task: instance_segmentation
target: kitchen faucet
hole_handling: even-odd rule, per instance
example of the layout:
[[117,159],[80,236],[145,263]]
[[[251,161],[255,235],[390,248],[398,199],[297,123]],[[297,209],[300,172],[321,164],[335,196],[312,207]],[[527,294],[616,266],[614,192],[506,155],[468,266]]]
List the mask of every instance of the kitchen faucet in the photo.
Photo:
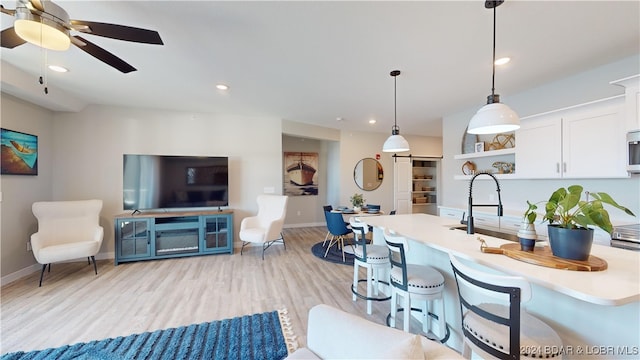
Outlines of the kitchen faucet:
[[[499,183],[497,179],[493,174],[486,172],[478,172],[471,178],[469,186],[468,211],[468,215],[466,223],[467,225],[467,234],[474,234],[474,226],[473,217],[472,213],[473,207],[497,207],[497,216],[503,216],[503,206],[501,200],[500,191],[500,187]],[[473,204],[472,195],[473,181],[480,175],[486,175],[491,177],[495,181],[497,188],[496,190],[498,195],[498,204]],[[463,219],[460,223],[464,223]]]

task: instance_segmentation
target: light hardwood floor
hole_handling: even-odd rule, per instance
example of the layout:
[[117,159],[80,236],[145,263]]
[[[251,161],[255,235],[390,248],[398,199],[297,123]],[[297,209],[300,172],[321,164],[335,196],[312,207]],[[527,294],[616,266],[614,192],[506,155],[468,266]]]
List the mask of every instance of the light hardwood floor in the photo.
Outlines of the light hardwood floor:
[[313,256],[310,250],[313,244],[323,240],[326,233],[326,227],[285,229],[286,250],[279,244],[267,250],[263,261],[258,247],[251,248],[241,256],[238,249],[233,255],[217,255],[127,263],[115,267],[112,261],[98,261],[98,276],[86,262],[53,264],[51,273],[45,274],[42,287],[38,287],[38,272],[1,288],[0,352],[5,353],[21,350],[33,350],[186,325],[287,308],[300,346],[305,346],[308,310],[315,305],[325,303],[382,324],[389,312],[390,302],[374,302],[372,315],[366,315],[366,302],[362,300],[353,303],[350,288],[354,267],[324,261]]

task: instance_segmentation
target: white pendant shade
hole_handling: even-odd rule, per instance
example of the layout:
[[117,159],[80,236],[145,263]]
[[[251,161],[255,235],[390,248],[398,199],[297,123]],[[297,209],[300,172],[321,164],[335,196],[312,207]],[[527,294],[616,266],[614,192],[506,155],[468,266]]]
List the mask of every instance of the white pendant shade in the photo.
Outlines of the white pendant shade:
[[469,123],[467,132],[471,134],[494,134],[508,132],[516,130],[520,128],[519,116],[510,108],[506,105],[501,103],[492,103],[484,106],[478,110]]
[[391,135],[385,142],[383,145],[383,152],[404,152],[410,150],[409,145],[407,141],[403,136],[399,135]]

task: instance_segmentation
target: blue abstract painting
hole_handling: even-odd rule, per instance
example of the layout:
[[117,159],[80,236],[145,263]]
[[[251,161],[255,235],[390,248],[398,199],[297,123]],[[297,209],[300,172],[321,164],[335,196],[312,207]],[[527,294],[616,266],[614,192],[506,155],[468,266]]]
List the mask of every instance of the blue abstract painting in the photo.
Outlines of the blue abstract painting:
[[38,175],[38,136],[1,128],[0,133],[1,157],[1,174],[14,175]]

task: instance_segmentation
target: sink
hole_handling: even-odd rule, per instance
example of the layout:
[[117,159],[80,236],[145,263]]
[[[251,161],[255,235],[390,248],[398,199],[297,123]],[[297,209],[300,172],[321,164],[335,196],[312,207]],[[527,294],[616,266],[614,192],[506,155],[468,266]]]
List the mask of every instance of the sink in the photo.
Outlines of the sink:
[[[510,241],[519,242],[517,235],[498,231],[485,229],[476,227],[474,230],[474,233],[498,238]],[[459,225],[450,227],[450,230],[456,230],[467,231],[467,225]]]

